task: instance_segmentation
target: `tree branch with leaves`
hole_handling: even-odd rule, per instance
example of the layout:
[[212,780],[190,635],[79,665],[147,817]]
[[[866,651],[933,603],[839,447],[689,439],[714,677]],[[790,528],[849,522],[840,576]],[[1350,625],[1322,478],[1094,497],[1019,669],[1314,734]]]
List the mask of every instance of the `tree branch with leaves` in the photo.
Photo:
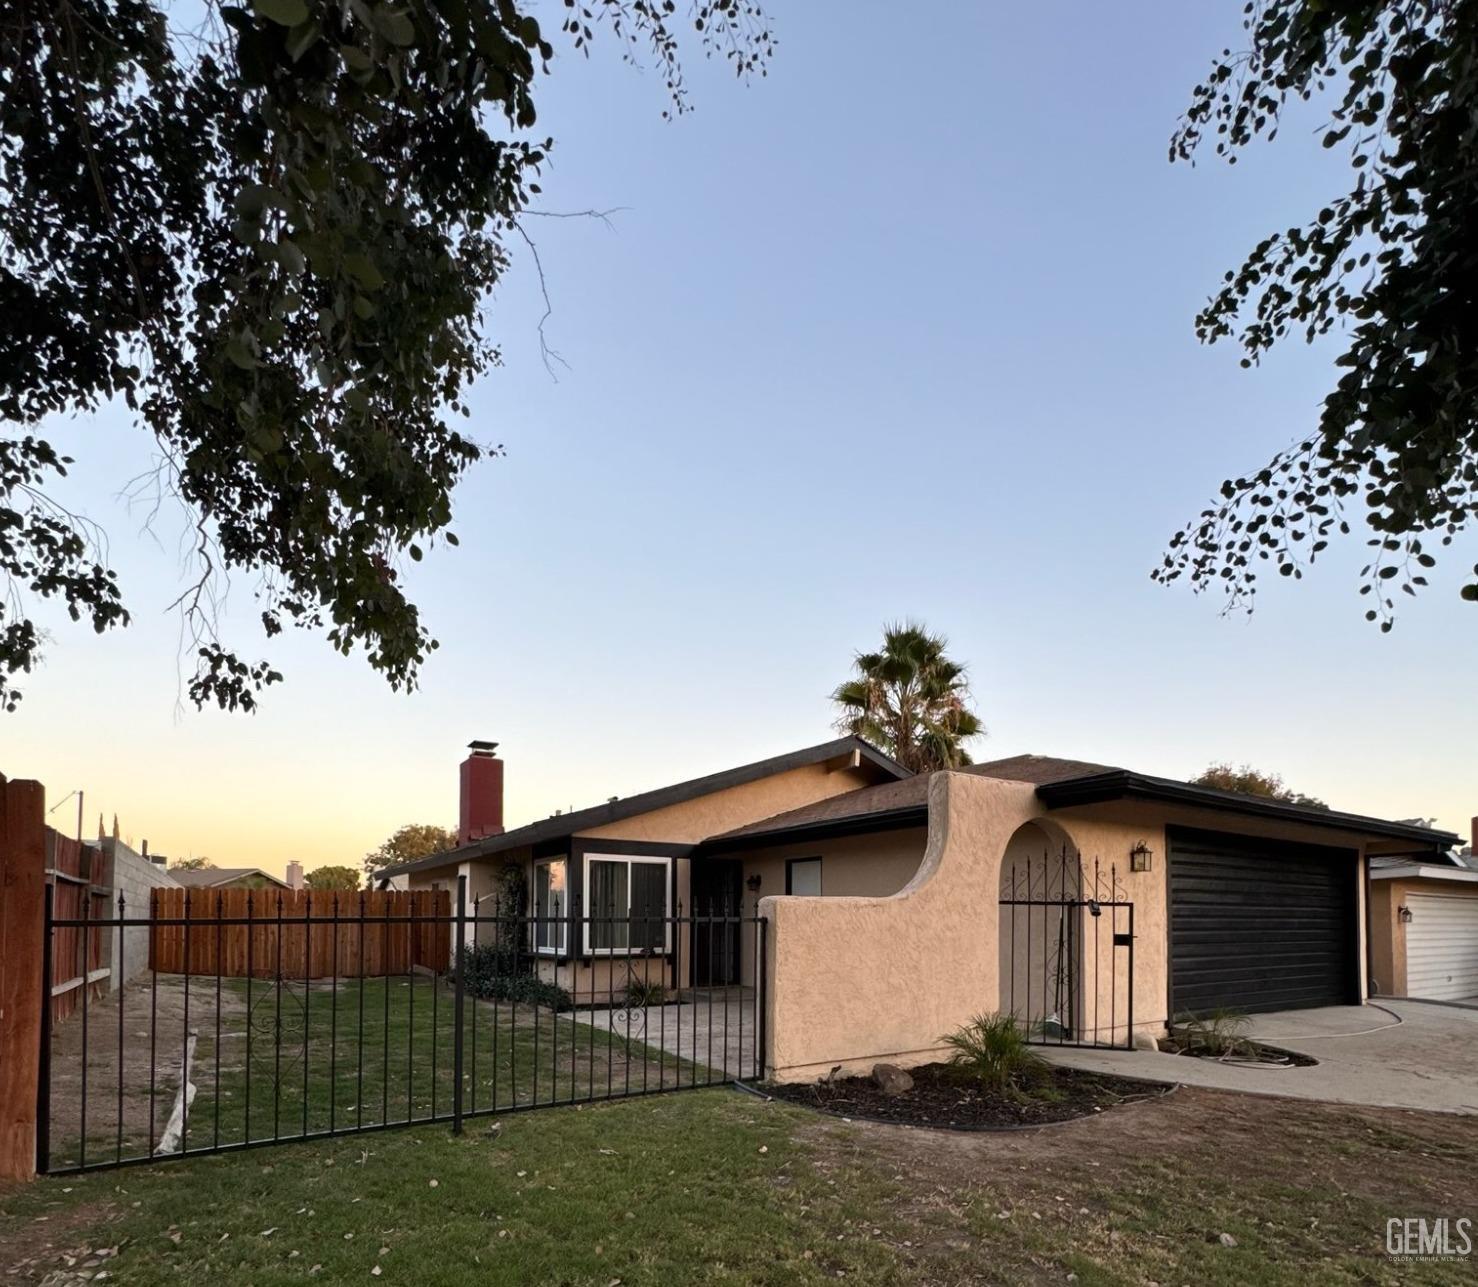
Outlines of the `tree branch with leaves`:
[[[1223,483],[1218,499],[1174,538],[1155,578],[1166,583],[1185,577],[1197,591],[1221,587],[1230,605],[1250,605],[1264,563],[1295,579],[1336,539],[1364,527],[1370,552],[1359,591],[1371,599],[1366,618],[1390,630],[1398,591],[1415,595],[1436,563],[1435,551],[1470,532],[1478,504],[1478,153],[1478,0],[1254,0],[1244,8],[1249,48],[1216,58],[1171,143],[1171,160],[1191,160],[1209,140],[1228,163],[1257,138],[1273,139],[1291,101],[1328,101],[1332,115],[1320,135],[1324,148],[1346,148],[1354,182],[1306,222],[1265,238],[1197,315],[1196,333],[1207,344],[1234,337],[1250,367],[1290,334],[1312,340],[1335,331],[1347,337],[1336,381],[1314,429],[1258,471]],[[1477,564],[1460,588],[1463,599],[1478,602]]]
[[451,493],[474,463],[500,451],[467,428],[469,386],[500,359],[481,327],[490,292],[503,275],[554,140],[537,137],[535,96],[555,57],[555,40],[584,53],[603,24],[627,59],[654,62],[677,112],[687,109],[679,32],[744,76],[762,73],[773,44],[762,13],[750,0],[700,0],[681,20],[671,0],[567,0],[560,35],[549,39],[527,0],[256,0],[207,4],[197,29],[175,30],[163,0],[15,0],[0,16],[0,580],[0,706],[15,708],[18,675],[34,667],[43,645],[29,601],[54,598],[100,633],[130,621],[98,534],[46,496],[69,464],[35,429],[46,418],[121,402],[158,441],[158,486],[186,509],[198,574],[178,603],[195,669],[187,690],[195,703],[250,710],[280,675],[267,660],[244,660],[217,632],[214,585],[233,571],[251,576],[268,640],[290,625],[324,632],[339,653],[362,653],[394,688],[411,688],[435,643],[403,585],[404,570],[438,540],[453,544]]

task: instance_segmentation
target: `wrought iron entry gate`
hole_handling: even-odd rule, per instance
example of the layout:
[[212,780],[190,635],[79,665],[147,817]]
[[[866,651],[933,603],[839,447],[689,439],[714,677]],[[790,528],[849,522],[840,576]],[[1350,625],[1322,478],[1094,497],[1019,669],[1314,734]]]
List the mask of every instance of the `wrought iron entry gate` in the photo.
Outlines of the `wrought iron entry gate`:
[[[120,896],[115,917],[58,917],[47,888],[42,994],[53,993],[57,948],[110,952],[123,986],[100,996],[84,991],[74,1014],[62,1021],[51,1005],[43,1006],[36,1169],[43,1173],[79,1172],[434,1122],[462,1131],[464,1120],[566,1104],[690,1089],[763,1075],[766,922],[735,907],[711,906],[656,916],[549,902],[541,914],[488,897],[468,902],[465,875],[453,896],[448,891],[311,893],[269,890],[155,890],[147,916],[132,915]],[[737,938],[742,944],[743,980],[723,987],[692,987],[694,953]]]
[[1134,904],[1126,899],[1114,865],[1104,871],[1096,860],[1087,868],[1079,857],[1064,851],[1059,855],[1008,862],[1002,874],[998,921],[1000,1010],[1017,1016],[1035,1044],[1121,1048],[1132,1048],[1134,986]]

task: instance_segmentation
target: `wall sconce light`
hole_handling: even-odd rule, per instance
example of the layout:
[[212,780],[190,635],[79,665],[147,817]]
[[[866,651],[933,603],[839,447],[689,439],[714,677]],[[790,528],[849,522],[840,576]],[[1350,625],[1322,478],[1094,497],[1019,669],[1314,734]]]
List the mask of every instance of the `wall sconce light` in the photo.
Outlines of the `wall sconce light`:
[[749,876],[746,881],[746,886],[750,893],[756,893],[761,889],[762,881],[760,874],[754,873]]
[[1149,872],[1151,868],[1152,852],[1146,843],[1142,840],[1135,844],[1130,853],[1131,865],[1131,871],[1136,873]]
[[1407,906],[1401,906],[1398,912],[1399,918],[1402,923],[1410,923],[1413,919],[1413,915],[1411,909]]

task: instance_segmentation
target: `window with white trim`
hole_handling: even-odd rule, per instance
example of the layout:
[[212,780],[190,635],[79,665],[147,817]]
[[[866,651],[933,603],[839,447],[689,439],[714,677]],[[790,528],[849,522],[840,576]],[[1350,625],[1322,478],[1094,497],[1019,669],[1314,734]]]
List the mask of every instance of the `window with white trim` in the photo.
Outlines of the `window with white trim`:
[[567,861],[562,858],[538,861],[535,865],[532,914],[534,918],[533,937],[535,951],[545,954],[562,954],[566,951],[569,902],[567,886]]
[[621,855],[587,854],[585,860],[584,895],[586,954],[614,954],[652,951],[666,953],[671,949],[670,858]]

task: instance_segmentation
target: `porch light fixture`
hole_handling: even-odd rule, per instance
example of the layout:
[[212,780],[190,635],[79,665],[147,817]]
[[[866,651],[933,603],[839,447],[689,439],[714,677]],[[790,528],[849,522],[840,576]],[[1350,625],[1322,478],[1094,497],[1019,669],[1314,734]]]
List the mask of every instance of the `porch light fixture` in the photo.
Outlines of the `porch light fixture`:
[[1399,918],[1402,923],[1410,923],[1413,919],[1413,915],[1411,909],[1407,906],[1401,906],[1398,912]]
[[760,890],[762,882],[760,873],[752,873],[746,880],[746,887],[751,893],[756,893]]
[[1131,871],[1136,873],[1149,872],[1151,869],[1152,851],[1142,839],[1131,850],[1130,856],[1131,862]]

